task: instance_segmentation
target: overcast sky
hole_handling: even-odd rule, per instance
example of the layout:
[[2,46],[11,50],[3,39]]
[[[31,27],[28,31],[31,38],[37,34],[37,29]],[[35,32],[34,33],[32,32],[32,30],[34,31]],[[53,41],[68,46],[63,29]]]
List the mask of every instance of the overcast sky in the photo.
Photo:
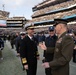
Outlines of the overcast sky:
[[2,4],[3,5],[4,4],[5,5],[5,9],[4,10],[10,12],[10,17],[17,16],[25,16],[27,19],[31,19],[31,15],[33,14],[32,9],[32,7],[43,1],[44,0],[0,0],[0,10],[3,10]]

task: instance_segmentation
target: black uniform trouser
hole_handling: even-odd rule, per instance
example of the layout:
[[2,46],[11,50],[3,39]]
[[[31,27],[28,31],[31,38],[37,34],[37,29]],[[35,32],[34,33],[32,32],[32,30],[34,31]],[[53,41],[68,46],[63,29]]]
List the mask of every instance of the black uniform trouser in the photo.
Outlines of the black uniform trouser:
[[20,49],[16,49],[17,53],[20,53]]
[[73,62],[76,62],[76,50],[74,50],[73,53]]
[[11,44],[12,50],[14,48],[14,44],[12,42]]
[[37,69],[37,61],[33,62],[28,64],[29,69],[27,71],[26,69],[27,75],[36,75]]
[[[45,56],[45,62],[49,62],[53,60],[53,55],[55,54],[51,53],[46,53]],[[52,75],[51,70],[51,68],[46,68],[45,70],[45,74],[48,75]]]
[[45,74],[48,75],[52,75],[51,72],[51,68],[46,68],[45,70]]
[[0,50],[0,58],[2,58],[2,50]]

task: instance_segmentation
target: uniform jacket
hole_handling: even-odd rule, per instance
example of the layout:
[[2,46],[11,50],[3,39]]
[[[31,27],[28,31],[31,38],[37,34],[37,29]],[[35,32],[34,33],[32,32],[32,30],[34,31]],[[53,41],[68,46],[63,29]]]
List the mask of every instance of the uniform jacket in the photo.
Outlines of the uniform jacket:
[[42,42],[45,41],[45,35],[39,35],[39,37],[38,42]]
[[57,36],[55,35],[51,37],[51,36],[46,37],[45,42],[45,44],[47,48],[47,50],[44,50],[44,56],[46,61],[50,61],[54,59],[53,58],[55,47],[56,42],[57,38]]
[[15,44],[15,35],[11,35],[10,38],[10,42],[11,44]]
[[0,48],[3,47],[4,47],[4,43],[2,39],[0,37]]
[[54,57],[53,62],[52,60],[49,64],[52,69],[52,74],[55,75],[69,75],[69,63],[72,57],[74,45],[74,42],[71,36],[69,36],[66,32],[62,34],[58,39],[56,43],[56,45],[54,53]]
[[20,36],[19,36],[15,39],[15,43],[16,49],[18,54],[19,53],[21,44],[23,44],[21,42],[22,40]]
[[[73,56],[76,55],[76,38],[74,38],[74,47]],[[76,59],[75,58],[75,60],[76,60]]]
[[23,65],[28,64],[29,65],[31,63],[35,63],[33,62],[37,61],[37,56],[39,56],[37,47],[37,43],[34,37],[32,41],[27,35],[23,40],[22,42],[23,42],[21,46],[20,53],[22,59],[22,63]]
[[76,46],[76,38],[74,38],[74,43]]

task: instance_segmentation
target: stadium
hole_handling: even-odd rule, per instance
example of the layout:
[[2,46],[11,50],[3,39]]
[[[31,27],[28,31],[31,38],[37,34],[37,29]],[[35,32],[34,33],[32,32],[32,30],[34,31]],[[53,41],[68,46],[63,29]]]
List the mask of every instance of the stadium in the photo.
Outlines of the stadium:
[[44,27],[44,30],[46,26],[47,28],[49,25],[53,25],[53,20],[56,18],[60,18],[65,19],[69,21],[68,26],[73,29],[76,29],[75,23],[76,23],[75,21],[76,17],[76,0],[46,0],[44,1],[43,2],[38,4],[39,5],[35,5],[32,9],[33,11],[33,15],[30,17],[32,17],[32,21],[29,23],[33,22],[31,23],[34,23],[34,25],[40,28],[40,27]]

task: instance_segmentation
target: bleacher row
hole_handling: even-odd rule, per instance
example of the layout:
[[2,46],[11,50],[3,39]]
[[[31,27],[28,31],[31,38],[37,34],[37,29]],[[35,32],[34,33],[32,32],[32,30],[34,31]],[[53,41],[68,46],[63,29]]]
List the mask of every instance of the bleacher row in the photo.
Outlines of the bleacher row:
[[39,10],[45,8],[45,7],[49,7],[50,6],[48,5],[53,6],[57,4],[58,4],[69,1],[71,0],[43,0],[43,2],[42,2],[37,5],[33,7],[33,11],[36,11],[36,9]]
[[51,20],[55,18],[62,18],[66,16],[74,15],[76,11],[76,9],[66,12],[62,12],[50,15],[38,17],[39,18],[33,18],[32,20],[33,22],[37,22],[42,21]]
[[31,16],[33,17],[43,14],[46,12],[52,11],[55,10],[62,8],[65,8],[71,5],[74,5],[76,2],[76,0],[71,0],[66,2],[65,2],[52,6],[47,7],[43,9],[35,11],[33,15]]

